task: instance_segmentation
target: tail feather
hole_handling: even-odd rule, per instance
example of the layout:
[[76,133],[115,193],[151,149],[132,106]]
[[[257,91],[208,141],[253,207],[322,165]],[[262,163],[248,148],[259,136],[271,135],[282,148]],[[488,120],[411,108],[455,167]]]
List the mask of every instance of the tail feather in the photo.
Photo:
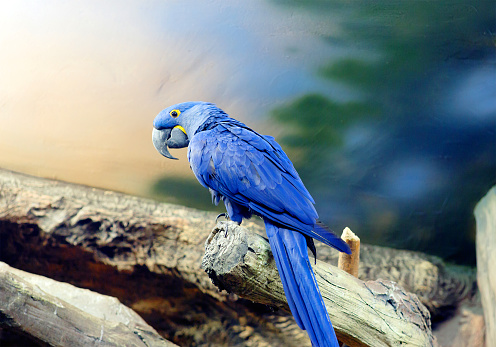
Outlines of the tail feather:
[[308,256],[307,247],[307,243],[304,235],[294,231],[278,227],[267,221],[265,223],[267,233],[288,302],[292,313],[298,325],[303,329],[307,331],[314,346],[329,346],[334,347],[338,345],[334,330],[331,323],[316,281]]
[[348,254],[351,254],[351,250],[346,242],[337,236],[328,228],[322,223],[318,222],[314,227],[314,232],[318,234],[323,240],[317,238],[318,240],[323,242],[335,248],[341,252]]

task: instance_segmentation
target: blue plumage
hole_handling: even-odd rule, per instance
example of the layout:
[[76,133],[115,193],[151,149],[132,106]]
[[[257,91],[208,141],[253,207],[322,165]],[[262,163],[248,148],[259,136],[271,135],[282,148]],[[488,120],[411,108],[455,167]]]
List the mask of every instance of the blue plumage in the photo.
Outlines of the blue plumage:
[[[199,182],[211,192],[213,202],[217,204],[220,200],[224,201],[230,219],[239,223],[253,214],[261,216],[264,220],[269,240],[291,310],[299,326],[307,331],[314,346],[337,346],[337,341],[314,276],[308,256],[307,245],[314,249],[310,237],[325,243],[343,252],[350,253],[349,247],[340,239],[317,223],[318,215],[313,205],[314,200],[306,189],[289,159],[273,137],[261,135],[234,119],[211,103],[197,102],[189,102],[172,106],[162,111],[154,120],[154,146],[165,156],[171,158],[167,148],[167,141],[174,143],[176,147],[183,141],[184,147],[188,145],[188,158],[191,168]],[[172,129],[181,129],[186,133],[187,139],[183,139],[181,132]],[[157,136],[155,132],[165,132]]]

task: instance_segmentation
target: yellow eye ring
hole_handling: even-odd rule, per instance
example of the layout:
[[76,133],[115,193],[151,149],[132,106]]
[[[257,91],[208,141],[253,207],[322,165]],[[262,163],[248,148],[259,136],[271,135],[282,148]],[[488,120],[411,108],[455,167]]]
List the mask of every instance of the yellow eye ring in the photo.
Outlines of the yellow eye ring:
[[177,118],[180,114],[181,112],[179,110],[175,109],[171,111],[169,112],[171,113],[169,113],[172,118]]

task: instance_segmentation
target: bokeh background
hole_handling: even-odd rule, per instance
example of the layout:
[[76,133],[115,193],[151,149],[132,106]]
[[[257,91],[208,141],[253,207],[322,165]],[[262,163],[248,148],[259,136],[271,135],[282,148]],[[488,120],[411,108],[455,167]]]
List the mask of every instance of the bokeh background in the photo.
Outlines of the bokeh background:
[[209,193],[196,182],[186,159],[186,149],[172,152],[180,161],[165,160],[155,151],[151,142],[152,120],[161,109],[178,102],[200,100],[212,102],[261,133],[274,135],[293,161],[315,199],[321,219],[338,232],[348,225],[365,242],[428,252],[458,263],[475,265],[475,224],[472,208],[496,181],[496,14],[494,0],[440,1],[292,1],[260,0],[239,3],[223,0],[202,1],[116,0],[105,1],[0,1],[0,167],[12,170],[144,196],[203,209],[212,209]]

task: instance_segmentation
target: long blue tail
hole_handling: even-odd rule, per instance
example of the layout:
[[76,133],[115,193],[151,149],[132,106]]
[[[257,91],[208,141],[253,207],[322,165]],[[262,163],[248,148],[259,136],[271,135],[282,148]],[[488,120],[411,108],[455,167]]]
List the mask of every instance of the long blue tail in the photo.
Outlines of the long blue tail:
[[281,278],[288,303],[295,319],[300,328],[307,331],[313,346],[338,347],[338,342],[320,292],[309,260],[305,236],[298,232],[278,227],[272,224],[268,221],[265,221],[266,230],[277,267]]

